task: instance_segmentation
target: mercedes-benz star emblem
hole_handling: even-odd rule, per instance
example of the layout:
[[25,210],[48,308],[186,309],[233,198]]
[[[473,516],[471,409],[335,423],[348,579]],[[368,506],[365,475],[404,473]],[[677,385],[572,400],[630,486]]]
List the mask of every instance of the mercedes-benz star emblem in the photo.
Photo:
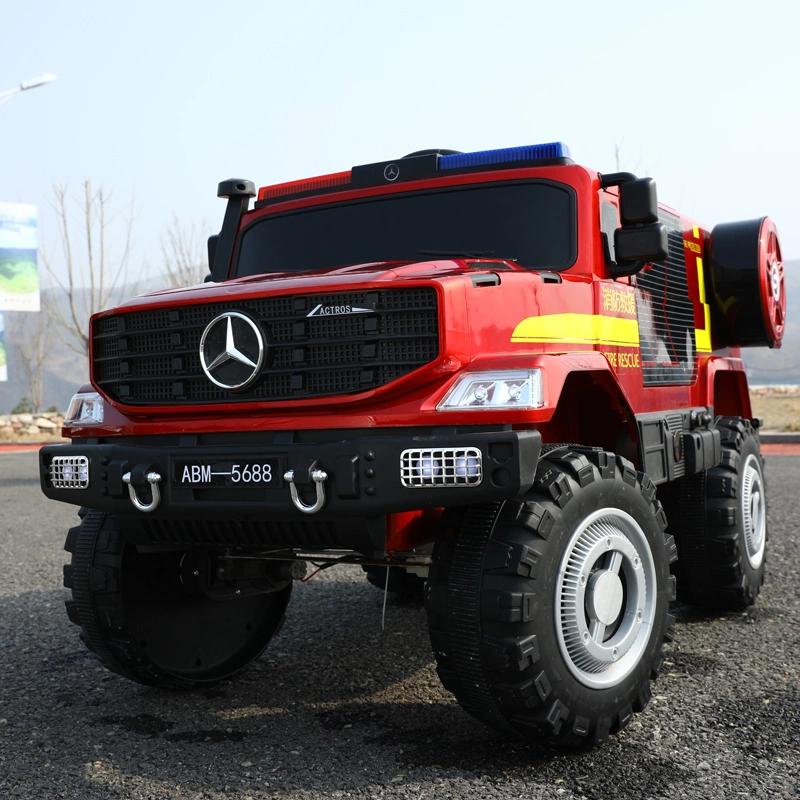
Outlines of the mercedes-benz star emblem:
[[385,167],[384,172],[384,178],[388,181],[395,181],[399,177],[400,171],[398,166],[394,163],[390,163]]
[[247,316],[238,312],[227,312],[210,321],[202,335],[199,348],[201,364],[206,375],[215,385],[228,390],[241,389],[251,384],[259,373],[264,360],[265,349],[263,336],[255,322]]

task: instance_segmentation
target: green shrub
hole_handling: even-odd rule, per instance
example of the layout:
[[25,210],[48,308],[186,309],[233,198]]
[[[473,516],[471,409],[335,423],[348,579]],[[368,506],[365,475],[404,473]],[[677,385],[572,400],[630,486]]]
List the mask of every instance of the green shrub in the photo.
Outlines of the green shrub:
[[11,414],[33,413],[34,409],[33,405],[27,397],[23,397],[15,407],[11,410]]

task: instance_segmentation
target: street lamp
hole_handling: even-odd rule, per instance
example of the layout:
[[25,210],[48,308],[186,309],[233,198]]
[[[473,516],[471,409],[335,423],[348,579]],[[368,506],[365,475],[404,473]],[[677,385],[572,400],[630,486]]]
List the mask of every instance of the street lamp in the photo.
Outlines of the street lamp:
[[11,97],[20,92],[35,88],[46,84],[56,80],[57,76],[51,73],[45,73],[28,80],[22,81],[18,87],[0,93],[0,105],[8,101]]

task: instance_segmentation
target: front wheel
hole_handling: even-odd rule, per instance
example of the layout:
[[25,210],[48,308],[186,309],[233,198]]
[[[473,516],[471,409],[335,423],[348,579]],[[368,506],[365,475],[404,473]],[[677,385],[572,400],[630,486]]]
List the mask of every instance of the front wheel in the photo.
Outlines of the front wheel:
[[66,606],[70,620],[82,627],[81,636],[87,646],[109,670],[140,683],[156,686],[184,688],[208,685],[235,674],[260,655],[283,622],[291,591],[291,584],[278,591],[217,600],[195,590],[182,579],[185,552],[141,553],[121,535],[116,518],[97,511],[88,511],[79,526],[71,529],[64,547],[73,557],[64,570],[64,585],[72,591]]
[[674,581],[669,574],[669,563],[676,557],[672,536],[665,535],[666,519],[649,478],[621,457],[594,449],[573,447],[553,450],[541,459],[533,487],[522,500],[471,507],[457,535],[438,540],[425,593],[431,638],[441,680],[468,712],[492,727],[509,735],[573,747],[597,743],[626,725],[650,700],[650,680],[656,677],[662,664],[662,643],[671,639],[674,622],[668,604],[674,597]]

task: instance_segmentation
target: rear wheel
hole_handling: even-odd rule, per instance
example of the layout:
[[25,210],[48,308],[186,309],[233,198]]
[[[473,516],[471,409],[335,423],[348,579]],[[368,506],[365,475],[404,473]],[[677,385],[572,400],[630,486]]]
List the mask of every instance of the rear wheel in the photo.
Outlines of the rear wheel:
[[81,627],[83,641],[109,670],[141,683],[167,687],[203,686],[234,675],[261,654],[282,623],[291,592],[291,584],[276,592],[214,600],[185,581],[185,552],[141,553],[121,535],[115,517],[89,510],[78,527],[71,528],[64,548],[72,554],[72,563],[64,567],[64,585],[73,591],[66,605],[69,618]]
[[750,421],[737,417],[719,417],[715,424],[721,435],[722,457],[719,465],[705,472],[682,479],[680,508],[675,533],[680,559],[673,570],[678,578],[678,599],[689,604],[711,608],[734,609],[753,604],[764,581],[767,533],[765,484],[758,436]]
[[676,556],[672,538],[664,533],[667,521],[655,496],[655,485],[623,458],[596,450],[572,447],[551,452],[541,459],[533,487],[522,500],[471,507],[456,537],[442,537],[436,544],[426,595],[430,632],[440,677],[465,710],[493,728],[510,735],[572,747],[598,743],[627,724],[650,700],[650,684],[662,665],[662,642],[671,639],[674,621],[667,608],[674,597],[674,579],[669,576],[669,562]]

